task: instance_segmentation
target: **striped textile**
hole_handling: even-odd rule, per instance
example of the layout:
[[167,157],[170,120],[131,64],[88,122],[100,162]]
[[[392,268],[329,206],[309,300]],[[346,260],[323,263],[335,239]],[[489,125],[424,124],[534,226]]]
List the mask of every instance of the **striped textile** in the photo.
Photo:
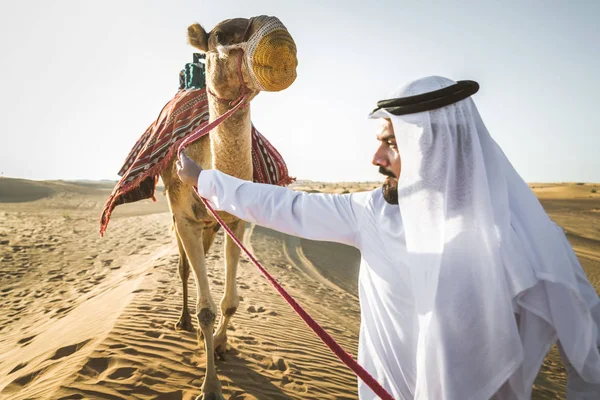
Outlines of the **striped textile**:
[[[169,164],[182,140],[208,123],[209,119],[208,104],[206,88],[179,90],[175,96],[162,109],[156,121],[149,126],[131,150],[119,172],[121,179],[115,187],[106,202],[102,212],[100,234],[104,235],[112,212],[117,205],[151,198],[155,201],[154,192],[160,174]],[[289,177],[287,167],[282,157],[272,145],[252,125],[252,144],[253,180],[257,182],[284,186],[290,184],[294,179]]]

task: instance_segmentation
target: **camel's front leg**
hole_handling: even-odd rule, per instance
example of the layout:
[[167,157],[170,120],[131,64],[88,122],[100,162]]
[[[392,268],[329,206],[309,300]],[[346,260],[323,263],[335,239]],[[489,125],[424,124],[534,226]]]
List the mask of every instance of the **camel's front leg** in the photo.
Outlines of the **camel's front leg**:
[[[234,241],[228,236],[225,237],[225,259],[226,277],[224,294],[220,304],[221,311],[221,315],[218,327],[214,337],[214,342],[217,355],[223,357],[226,349],[227,337],[227,327],[230,320],[236,311],[239,304],[239,299],[237,291],[237,286],[236,282],[237,270],[240,254],[240,249]],[[229,225],[236,237],[242,240],[245,228],[245,221],[238,220]]]
[[187,284],[190,270],[190,268],[186,253],[178,234],[176,232],[177,241],[179,252],[179,266],[178,271],[183,287],[183,306],[181,315],[179,321],[175,325],[176,330],[183,330],[193,332],[193,326],[188,308],[188,288]]
[[200,237],[202,231],[202,227],[184,217],[180,218],[176,218],[176,229],[193,270],[197,291],[197,300],[196,309],[199,328],[198,336],[200,341],[200,331],[203,334],[206,357],[206,370],[205,379],[201,389],[201,394],[197,400],[218,400],[223,399],[221,389],[221,385],[216,374],[214,355],[213,332],[217,309],[209,290],[209,286],[202,241]]

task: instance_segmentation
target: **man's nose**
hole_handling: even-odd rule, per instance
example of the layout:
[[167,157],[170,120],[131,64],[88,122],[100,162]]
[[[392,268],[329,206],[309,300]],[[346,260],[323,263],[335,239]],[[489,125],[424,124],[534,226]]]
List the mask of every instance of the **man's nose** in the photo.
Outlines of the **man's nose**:
[[381,147],[379,147],[377,151],[375,153],[372,162],[373,165],[377,166],[388,167],[389,165],[389,161],[386,156],[385,153]]

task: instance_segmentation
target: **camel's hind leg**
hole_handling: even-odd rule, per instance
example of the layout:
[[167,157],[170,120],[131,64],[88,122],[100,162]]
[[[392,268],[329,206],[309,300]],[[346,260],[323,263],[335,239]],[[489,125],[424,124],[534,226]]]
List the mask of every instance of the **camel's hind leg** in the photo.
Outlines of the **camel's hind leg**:
[[[227,337],[227,327],[230,320],[236,311],[239,304],[239,300],[236,281],[237,270],[240,254],[240,249],[234,241],[227,235],[225,239],[225,264],[226,272],[225,289],[223,297],[220,303],[221,315],[219,323],[214,338],[215,352],[221,357],[223,357],[226,349]],[[238,239],[242,240],[245,228],[245,221],[238,220],[229,226]]]
[[176,330],[183,330],[193,332],[194,329],[188,307],[188,284],[187,286],[190,271],[190,267],[185,250],[178,233],[176,231],[176,235],[179,252],[179,266],[178,271],[183,287],[183,306],[181,315],[179,321],[175,325]]
[[[221,389],[221,385],[216,374],[214,355],[213,332],[217,309],[210,293],[203,246],[203,241],[201,239],[203,224],[190,220],[183,216],[175,216],[177,232],[187,255],[188,260],[193,269],[197,292],[197,298],[196,309],[199,328],[203,335],[204,345],[206,356],[206,370],[204,382],[201,389],[202,393],[199,399],[211,399],[218,400],[223,399]],[[199,343],[201,337],[199,331]]]

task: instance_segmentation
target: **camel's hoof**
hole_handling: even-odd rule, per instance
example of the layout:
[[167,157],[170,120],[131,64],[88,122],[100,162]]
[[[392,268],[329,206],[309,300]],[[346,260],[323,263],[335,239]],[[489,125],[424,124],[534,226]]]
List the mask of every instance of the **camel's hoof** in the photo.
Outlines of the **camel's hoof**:
[[228,339],[226,335],[216,335],[213,339],[215,359],[224,360],[225,360],[225,355],[227,347],[227,341]]
[[218,346],[215,350],[214,354],[215,358],[221,361],[225,361],[226,359],[226,354],[225,347],[223,346]]
[[212,393],[204,393],[197,397],[196,400],[225,400],[225,399],[222,394],[218,393],[214,393],[210,392]]
[[175,329],[179,331],[183,331],[194,332],[194,329],[190,314],[186,314],[188,315],[182,315],[179,320],[175,325]]

